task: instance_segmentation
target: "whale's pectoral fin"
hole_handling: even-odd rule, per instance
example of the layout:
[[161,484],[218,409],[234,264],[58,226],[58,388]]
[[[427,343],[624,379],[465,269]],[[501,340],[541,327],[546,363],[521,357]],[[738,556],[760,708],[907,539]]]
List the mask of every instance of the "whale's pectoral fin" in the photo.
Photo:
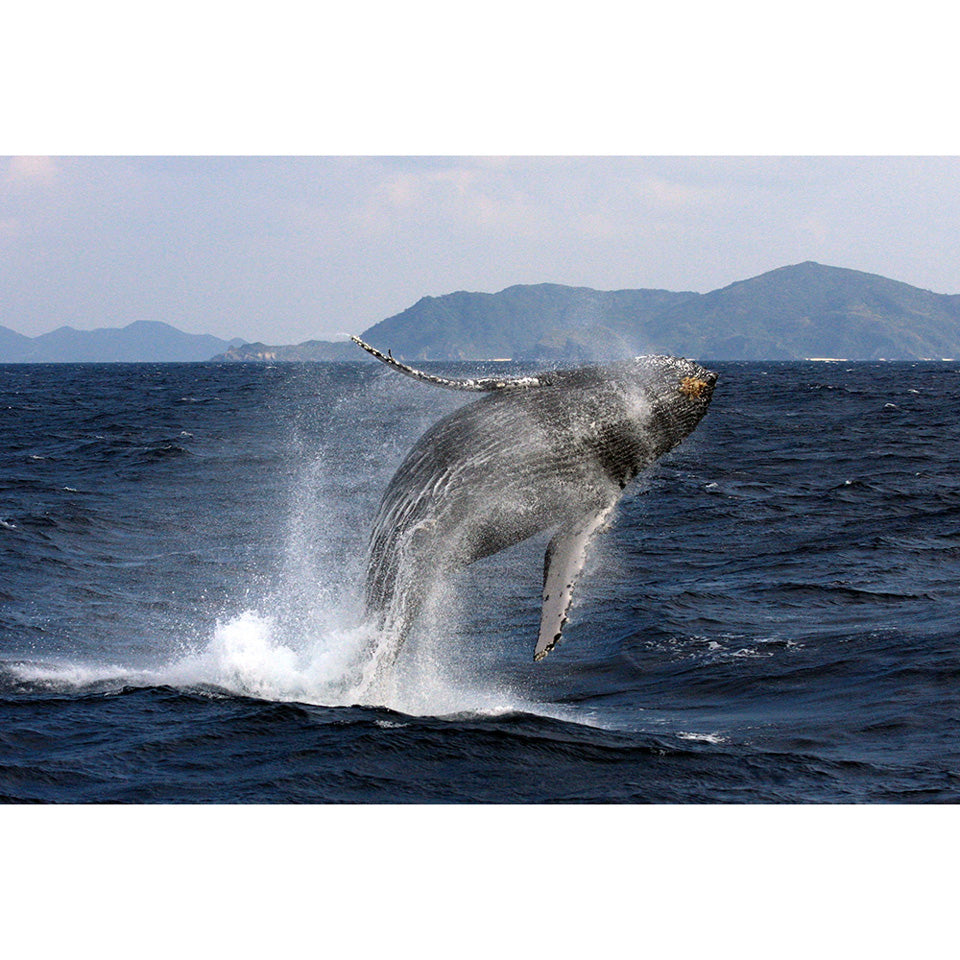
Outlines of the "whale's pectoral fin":
[[496,378],[466,378],[462,379],[446,378],[415,369],[395,359],[390,351],[385,355],[356,336],[350,336],[351,340],[373,356],[394,370],[418,380],[448,389],[464,391],[487,392],[503,390],[526,389],[541,386],[546,382],[544,378],[535,376]]
[[562,530],[555,535],[548,546],[545,557],[543,599],[539,636],[534,653],[534,660],[539,661],[549,653],[560,639],[573,596],[573,588],[585,565],[589,543],[594,534],[604,528],[614,508],[613,503],[588,517],[571,529]]

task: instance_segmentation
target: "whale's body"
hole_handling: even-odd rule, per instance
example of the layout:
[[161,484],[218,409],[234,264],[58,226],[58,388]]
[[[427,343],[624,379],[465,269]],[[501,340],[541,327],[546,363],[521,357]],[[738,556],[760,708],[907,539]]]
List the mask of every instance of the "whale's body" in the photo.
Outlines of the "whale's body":
[[434,584],[447,573],[550,529],[556,531],[546,552],[541,626],[534,657],[541,660],[559,640],[591,536],[604,526],[630,480],[681,441],[698,425],[710,402],[717,375],[686,359],[649,357],[522,378],[450,381],[411,369],[359,342],[374,355],[409,375],[447,387],[487,392],[484,397],[445,416],[421,437],[393,476],[384,494],[371,533],[365,594],[368,613],[379,627],[402,640],[415,621]]

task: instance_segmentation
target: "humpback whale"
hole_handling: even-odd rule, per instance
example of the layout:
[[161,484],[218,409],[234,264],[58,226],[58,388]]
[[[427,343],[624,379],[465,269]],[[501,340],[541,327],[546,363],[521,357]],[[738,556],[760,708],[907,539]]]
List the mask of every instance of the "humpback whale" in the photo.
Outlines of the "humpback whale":
[[450,379],[412,368],[353,336],[351,340],[396,371],[437,387],[483,393],[482,397],[455,410],[426,431],[400,465],[384,492],[370,535],[365,591],[366,614],[378,628],[394,638],[394,656],[414,623],[434,585],[445,574],[518,543],[542,531],[555,531],[545,554],[540,626],[533,660],[545,658],[561,638],[590,541],[607,523],[631,479],[690,435],[707,411],[718,375],[690,360],[666,356],[643,356],[615,363],[551,371],[530,376]]

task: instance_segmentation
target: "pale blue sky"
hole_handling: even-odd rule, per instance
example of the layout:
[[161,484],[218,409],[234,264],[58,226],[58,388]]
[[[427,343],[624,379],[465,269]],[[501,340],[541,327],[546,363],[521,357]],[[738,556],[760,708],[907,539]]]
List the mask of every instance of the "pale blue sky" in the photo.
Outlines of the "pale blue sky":
[[704,291],[783,265],[808,259],[881,274],[939,292],[960,293],[960,158],[670,158],[459,158],[455,157],[141,158],[56,158],[0,160],[0,324],[31,336],[67,324],[84,329],[146,319],[167,321],[185,330],[283,343],[358,331],[426,296],[461,290],[494,292],[512,284],[548,281],[607,289],[641,287]]

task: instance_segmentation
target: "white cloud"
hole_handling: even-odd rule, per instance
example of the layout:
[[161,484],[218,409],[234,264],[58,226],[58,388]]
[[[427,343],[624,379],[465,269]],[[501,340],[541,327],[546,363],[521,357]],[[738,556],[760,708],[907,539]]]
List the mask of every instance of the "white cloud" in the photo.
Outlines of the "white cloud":
[[718,198],[718,192],[715,188],[685,183],[655,175],[645,175],[633,183],[633,191],[641,199],[659,208],[669,210],[681,210],[712,205]]
[[513,188],[508,171],[502,164],[451,161],[450,165],[402,171],[389,174],[372,190],[359,218],[363,225],[381,235],[402,226],[408,228],[429,223],[451,225],[457,232],[468,233],[506,227],[525,231],[531,224],[531,212],[521,191]]
[[37,182],[44,183],[52,181],[57,176],[57,165],[52,157],[38,156],[40,157],[19,156],[10,158],[7,167],[6,180],[11,183],[26,182]]

